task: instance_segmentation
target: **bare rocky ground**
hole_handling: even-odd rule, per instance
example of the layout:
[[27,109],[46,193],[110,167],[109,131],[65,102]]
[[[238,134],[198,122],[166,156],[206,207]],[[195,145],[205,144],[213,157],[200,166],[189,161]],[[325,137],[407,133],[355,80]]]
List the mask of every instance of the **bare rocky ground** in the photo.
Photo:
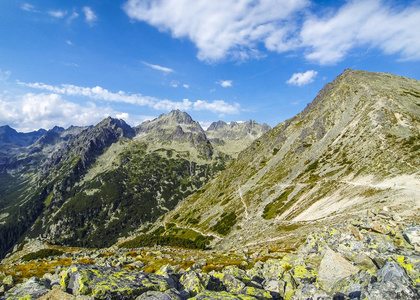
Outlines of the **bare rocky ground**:
[[[270,249],[258,244],[245,249],[228,251],[210,250],[197,250],[163,247],[126,249],[115,246],[105,249],[67,248],[49,245],[39,240],[33,240],[22,246],[3,260],[0,269],[0,277],[3,283],[0,289],[0,299],[314,299],[420,299],[420,226],[412,221],[406,221],[386,210],[369,210],[364,215],[336,226],[317,231],[309,235],[303,243],[295,248],[280,244]],[[44,258],[39,258],[47,249],[63,252]]]

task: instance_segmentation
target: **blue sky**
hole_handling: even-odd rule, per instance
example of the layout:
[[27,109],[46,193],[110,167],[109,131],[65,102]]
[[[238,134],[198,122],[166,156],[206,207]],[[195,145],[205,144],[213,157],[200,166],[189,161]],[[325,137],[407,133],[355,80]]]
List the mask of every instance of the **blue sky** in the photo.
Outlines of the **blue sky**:
[[420,1],[389,1],[375,0],[353,1],[267,0],[254,1],[246,0],[126,0],[24,1],[0,1],[0,125],[8,124],[20,131],[29,131],[41,128],[49,129],[56,125],[62,126],[95,124],[108,115],[124,119],[132,126],[175,109],[186,111],[205,127],[213,121],[246,121],[251,119],[274,126],[303,110],[307,103],[312,101],[320,89],[347,68],[391,73],[420,80]]

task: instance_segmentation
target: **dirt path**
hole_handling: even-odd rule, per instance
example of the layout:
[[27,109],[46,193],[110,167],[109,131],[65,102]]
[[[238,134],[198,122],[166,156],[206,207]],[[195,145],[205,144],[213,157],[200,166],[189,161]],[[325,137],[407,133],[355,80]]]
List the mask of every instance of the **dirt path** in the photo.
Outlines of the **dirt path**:
[[[179,224],[172,222],[171,223],[175,224],[176,227],[180,229],[188,229],[200,234],[204,236],[211,236],[217,239],[222,240],[223,240],[223,238],[215,234],[205,233],[197,229],[187,226],[180,226]],[[166,223],[162,223],[162,224],[166,229]]]
[[242,203],[245,208],[245,218],[248,219],[249,219],[249,215],[248,208],[242,196],[241,187],[238,187],[238,190],[240,198]]

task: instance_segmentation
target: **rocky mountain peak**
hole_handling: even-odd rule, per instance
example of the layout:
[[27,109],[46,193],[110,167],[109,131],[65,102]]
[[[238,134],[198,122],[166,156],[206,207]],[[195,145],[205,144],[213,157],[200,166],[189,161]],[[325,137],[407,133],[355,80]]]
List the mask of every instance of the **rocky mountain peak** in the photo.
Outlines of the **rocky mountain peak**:
[[225,122],[220,120],[219,121],[211,123],[212,124],[208,127],[207,131],[215,131],[220,130],[224,128],[229,125]]
[[135,132],[133,128],[127,124],[124,120],[120,119],[116,119],[109,116],[103,120],[97,125],[96,124],[95,128],[106,128],[119,131],[121,134],[121,136],[125,136],[126,137],[131,138],[135,136]]
[[192,118],[189,114],[185,112],[181,112],[181,111],[177,109],[170,112],[167,116],[168,118],[177,122],[181,124],[191,124],[194,122]]

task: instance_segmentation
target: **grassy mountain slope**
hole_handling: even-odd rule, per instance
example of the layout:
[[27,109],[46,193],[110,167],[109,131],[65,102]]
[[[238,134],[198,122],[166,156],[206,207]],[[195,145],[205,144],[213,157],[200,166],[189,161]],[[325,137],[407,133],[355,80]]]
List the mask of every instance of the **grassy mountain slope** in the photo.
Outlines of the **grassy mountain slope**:
[[347,70],[331,83],[327,84],[303,112],[279,125],[259,139],[239,155],[238,159],[218,177],[199,192],[191,196],[166,217],[166,221],[188,227],[187,219],[200,217],[200,221],[193,226],[197,230],[220,235],[224,239],[218,241],[223,246],[248,245],[285,239],[293,233],[291,240],[304,231],[311,231],[314,226],[321,226],[375,206],[399,212],[402,216],[408,218],[418,215],[419,207],[420,178],[418,174],[420,142],[420,82],[392,75],[351,70]]

